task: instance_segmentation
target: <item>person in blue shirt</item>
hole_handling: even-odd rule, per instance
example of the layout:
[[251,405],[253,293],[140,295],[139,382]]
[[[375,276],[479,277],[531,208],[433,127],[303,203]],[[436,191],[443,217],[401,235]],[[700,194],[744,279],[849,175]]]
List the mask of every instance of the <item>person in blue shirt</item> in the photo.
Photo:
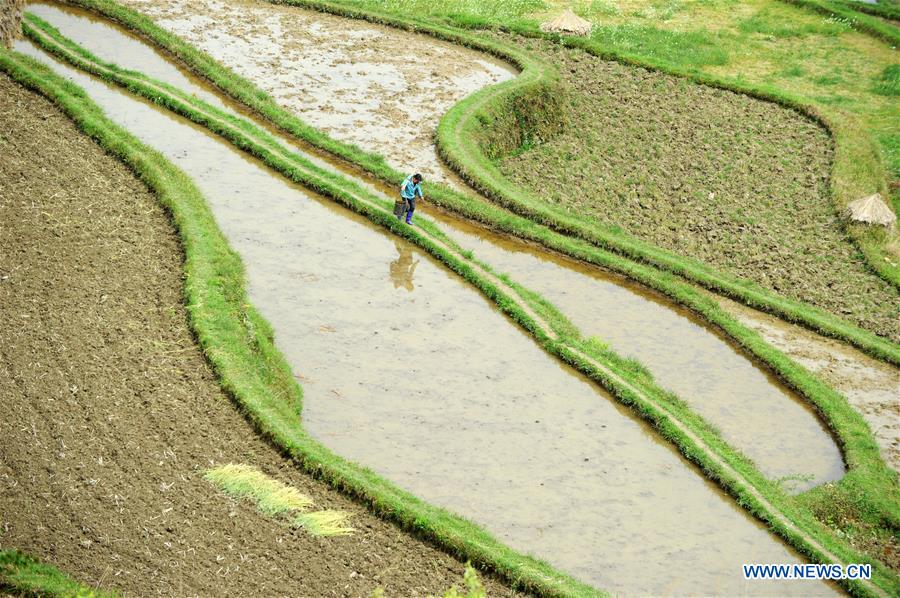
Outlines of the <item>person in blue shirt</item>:
[[412,224],[411,220],[416,206],[416,197],[424,199],[421,185],[423,178],[421,174],[417,173],[405,178],[400,187],[400,193],[401,197],[395,209],[395,215],[400,220],[405,213],[405,220],[407,224]]

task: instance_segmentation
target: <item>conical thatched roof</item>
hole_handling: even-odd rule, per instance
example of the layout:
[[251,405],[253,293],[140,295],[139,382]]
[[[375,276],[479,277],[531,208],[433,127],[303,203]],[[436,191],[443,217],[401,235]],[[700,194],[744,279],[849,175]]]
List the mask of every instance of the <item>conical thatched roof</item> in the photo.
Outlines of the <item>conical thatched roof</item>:
[[877,224],[889,227],[893,225],[897,218],[896,214],[893,211],[883,200],[880,194],[876,194],[856,200],[848,204],[846,210],[848,215],[852,220],[872,224]]
[[550,32],[586,36],[590,34],[593,25],[588,21],[580,17],[568,9],[556,17],[540,25],[540,29],[545,32]]

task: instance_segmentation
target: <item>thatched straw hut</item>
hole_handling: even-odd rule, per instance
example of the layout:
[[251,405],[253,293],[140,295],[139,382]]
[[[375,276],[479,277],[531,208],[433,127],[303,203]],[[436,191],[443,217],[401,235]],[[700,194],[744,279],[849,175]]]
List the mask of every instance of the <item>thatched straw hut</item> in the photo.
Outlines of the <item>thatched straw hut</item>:
[[590,22],[580,17],[568,9],[556,17],[540,25],[540,29],[545,32],[585,36],[591,34],[592,25]]
[[893,210],[883,201],[880,194],[877,193],[870,196],[859,199],[852,202],[847,205],[846,212],[850,219],[854,221],[891,227],[896,222],[897,217]]
[[11,47],[13,41],[21,35],[21,18],[25,0],[0,0],[0,45]]

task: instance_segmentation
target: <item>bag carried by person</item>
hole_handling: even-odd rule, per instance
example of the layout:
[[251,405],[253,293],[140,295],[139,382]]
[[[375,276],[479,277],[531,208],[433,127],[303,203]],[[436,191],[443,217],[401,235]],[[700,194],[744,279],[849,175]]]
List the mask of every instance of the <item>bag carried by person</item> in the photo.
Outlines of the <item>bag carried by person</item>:
[[407,200],[402,198],[395,201],[394,208],[394,213],[395,217],[400,218],[408,211],[409,206]]

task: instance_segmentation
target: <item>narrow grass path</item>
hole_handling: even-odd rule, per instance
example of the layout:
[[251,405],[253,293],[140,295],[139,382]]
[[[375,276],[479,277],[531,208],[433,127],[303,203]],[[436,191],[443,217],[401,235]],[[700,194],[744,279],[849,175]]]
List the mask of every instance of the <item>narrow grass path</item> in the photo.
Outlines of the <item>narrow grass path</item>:
[[[652,265],[658,272],[645,282],[679,302],[685,302],[660,275],[668,272],[712,291],[827,336],[844,341],[881,360],[900,366],[900,345],[833,314],[800,301],[793,300],[701,263],[613,230],[601,221],[577,217],[516,187],[502,175],[487,154],[508,152],[530,137],[553,132],[555,115],[554,96],[563,93],[554,67],[515,46],[437,21],[406,14],[400,15],[327,0],[265,0],[277,4],[295,6],[423,33],[483,51],[515,64],[522,71],[517,78],[476,92],[453,106],[441,120],[437,133],[438,150],[447,163],[471,185],[498,205],[487,204],[438,183],[429,187],[430,199],[445,208],[508,233],[537,242],[575,258],[594,263],[579,246],[583,242],[634,261]],[[499,27],[526,37],[549,38],[599,57],[675,75],[706,85],[742,93],[796,110],[826,127],[835,139],[836,153],[832,173],[832,198],[836,213],[863,194],[880,191],[887,197],[885,172],[874,143],[852,117],[827,108],[813,106],[779,90],[757,87],[605,50],[586,39],[543,34],[534,26],[519,21]],[[67,0],[113,18],[153,39],[236,99],[254,109],[284,131],[299,136],[390,183],[403,177],[381,158],[313,132],[280,109],[267,95],[156,25],[109,0]],[[847,230],[875,273],[897,287],[900,283],[900,265],[892,265],[886,236],[876,228],[847,224]],[[603,265],[631,276],[620,264]],[[489,25],[475,21],[471,27],[476,30]],[[553,239],[553,233],[561,233],[562,240]]]
[[193,182],[161,155],[109,120],[84,91],[29,57],[0,49],[0,70],[20,84],[49,98],[84,132],[114,156],[123,161],[157,196],[160,204],[170,211],[185,251],[185,294],[190,323],[224,390],[262,434],[304,470],[365,504],[374,512],[458,557],[496,574],[513,587],[547,596],[594,596],[605,595],[540,561],[509,549],[473,523],[428,504],[368,470],[340,458],[306,434],[298,422],[302,393],[283,357],[274,346],[271,329],[248,302],[242,264],[215,223],[211,211]]
[[[470,281],[534,336],[549,352],[572,364],[599,382],[624,403],[631,406],[739,500],[743,506],[762,519],[797,548],[816,561],[843,563],[864,562],[869,560],[823,527],[759,473],[753,465],[725,443],[711,428],[682,403],[657,387],[649,376],[637,374],[619,355],[590,348],[571,332],[571,327],[553,306],[507,278],[498,276],[486,265],[474,260],[429,222],[422,227],[410,228],[398,223],[391,212],[391,201],[376,196],[354,183],[317,167],[245,119],[224,113],[178,90],[100,61],[31,15],[25,28],[27,33],[38,43],[70,63],[154,101],[210,129],[293,180],[306,185],[365,215],[373,221],[418,244]],[[862,594],[888,595],[900,588],[896,575],[876,561],[874,582],[848,582],[848,588]],[[891,496],[886,496],[888,504],[884,513],[890,513]],[[890,495],[891,481],[884,488]]]

